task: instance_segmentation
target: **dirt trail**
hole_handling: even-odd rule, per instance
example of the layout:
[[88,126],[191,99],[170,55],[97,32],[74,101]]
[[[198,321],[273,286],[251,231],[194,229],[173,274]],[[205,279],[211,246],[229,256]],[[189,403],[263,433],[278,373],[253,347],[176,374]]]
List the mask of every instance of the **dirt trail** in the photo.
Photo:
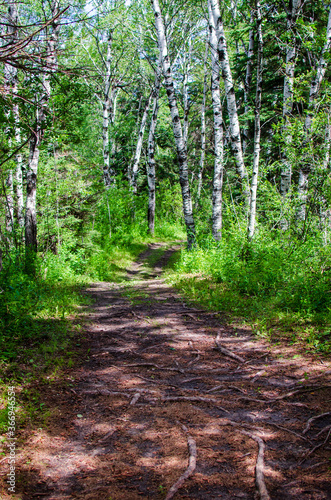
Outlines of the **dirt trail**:
[[96,299],[84,330],[84,359],[79,368],[67,369],[66,380],[58,380],[45,387],[44,402],[52,413],[48,428],[32,430],[19,456],[18,498],[127,500],[142,499],[164,499],[171,487],[187,469],[190,452],[193,465],[194,442],[196,446],[196,469],[175,495],[174,499],[242,499],[253,500],[255,492],[255,468],[259,446],[265,445],[263,469],[265,484],[271,499],[331,499],[330,470],[330,413],[311,422],[311,427],[304,433],[309,418],[331,411],[330,364],[310,355],[300,355],[294,347],[274,346],[253,337],[250,330],[235,330],[224,323],[219,315],[191,307],[160,277],[162,268],[175,248],[170,248],[150,270],[144,268],[144,260],[158,250],[161,245],[151,245],[128,273],[130,280],[123,284],[95,283],[86,292]]

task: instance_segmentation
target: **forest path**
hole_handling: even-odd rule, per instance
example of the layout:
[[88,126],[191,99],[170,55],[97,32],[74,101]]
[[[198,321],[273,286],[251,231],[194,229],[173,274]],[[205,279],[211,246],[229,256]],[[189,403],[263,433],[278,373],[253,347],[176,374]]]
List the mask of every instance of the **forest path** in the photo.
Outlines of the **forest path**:
[[303,433],[309,418],[331,411],[330,363],[322,362],[315,356],[298,352],[295,347],[275,346],[252,336],[250,330],[232,329],[219,315],[188,306],[175,290],[161,278],[162,268],[178,247],[169,247],[163,252],[161,244],[150,245],[128,272],[129,281],[122,284],[95,283],[85,291],[95,299],[84,328],[84,359],[79,367],[67,368],[66,378],[50,383],[43,399],[51,414],[47,428],[34,430],[22,448],[19,458],[20,477],[17,483],[21,498],[108,500],[165,499],[171,487],[188,467],[189,454],[192,470],[194,466],[194,443],[196,447],[196,468],[175,495],[175,499],[253,499],[255,490],[255,468],[259,446],[265,445],[264,465],[260,452],[261,473],[263,468],[266,487],[272,499],[331,499],[329,464],[330,446],[327,441],[330,431],[331,413],[312,421],[309,431]]

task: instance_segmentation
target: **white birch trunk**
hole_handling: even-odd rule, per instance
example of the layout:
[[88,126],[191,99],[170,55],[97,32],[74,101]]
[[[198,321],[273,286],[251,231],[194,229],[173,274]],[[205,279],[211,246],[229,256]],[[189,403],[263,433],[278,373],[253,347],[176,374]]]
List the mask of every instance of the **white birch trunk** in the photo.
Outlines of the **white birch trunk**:
[[222,223],[222,198],[224,161],[223,154],[223,121],[221,101],[220,90],[220,73],[217,36],[215,22],[213,14],[209,4],[208,3],[209,19],[209,41],[211,49],[211,89],[213,109],[214,125],[214,169],[213,182],[212,205],[212,235],[217,242],[221,239]]
[[[4,87],[5,95],[9,95],[9,109],[5,110],[5,114],[9,122],[10,117],[14,110],[14,105],[11,104],[11,100],[17,95],[17,68],[5,62],[4,69]],[[6,229],[9,233],[14,231],[14,198],[13,175],[13,170],[11,169],[8,174],[6,181]],[[15,43],[17,39],[17,35],[18,15],[16,2],[11,2],[8,7],[8,23],[6,33],[6,43]],[[13,144],[12,138],[10,136],[10,130],[8,126],[6,133],[9,137],[9,146]]]
[[6,190],[5,194],[6,200],[6,209],[7,207],[6,216],[6,228],[7,232],[11,233],[14,232],[14,200],[13,177],[13,172],[11,169],[8,173],[6,181]]
[[222,22],[218,0],[208,0],[208,4],[214,18],[215,27],[218,41],[218,50],[219,58],[225,89],[227,102],[227,106],[230,124],[230,131],[231,143],[236,163],[238,173],[241,181],[243,194],[245,199],[246,206],[249,207],[249,185],[247,172],[245,167],[242,149],[240,130],[235,94],[227,47],[223,24]]
[[198,204],[201,194],[203,173],[204,169],[205,154],[206,144],[206,127],[205,112],[206,104],[207,82],[207,60],[209,48],[209,42],[207,36],[206,43],[205,53],[204,60],[204,69],[203,96],[201,108],[201,149],[199,167],[198,175],[197,194],[197,202]]
[[[36,104],[36,125],[33,138],[30,142],[30,152],[27,176],[27,188],[25,218],[25,242],[26,248],[35,252],[37,251],[37,228],[36,207],[37,179],[40,149],[40,145],[42,140],[51,88],[50,77],[57,69],[57,56],[58,30],[59,28],[58,19],[51,24],[51,30],[50,35],[47,41],[47,55],[46,62],[48,67],[44,69],[42,94],[39,102],[37,95]],[[59,11],[59,0],[53,0],[51,6],[52,15],[55,16]]]
[[189,46],[188,55],[185,54],[185,65],[184,69],[183,90],[183,109],[184,113],[183,124],[183,137],[186,149],[187,149],[188,133],[189,121],[188,123],[189,113],[189,107],[190,109],[188,90],[188,81],[191,67],[191,60],[192,42],[190,36],[189,41]]
[[[19,152],[16,156],[16,170],[15,174],[16,182],[16,189],[17,211],[17,221],[20,228],[24,228],[24,204],[23,185],[22,158],[22,154]],[[15,126],[15,136],[16,146],[20,145],[21,141],[21,134],[20,123],[19,108],[17,104],[15,104],[13,110],[14,114]],[[17,86],[16,84],[15,92],[17,93]]]
[[150,126],[148,140],[148,160],[147,169],[148,191],[149,196],[148,199],[148,225],[150,234],[154,236],[155,222],[155,133],[157,122],[157,118],[159,106],[159,96],[161,77],[161,69],[160,63],[156,71],[154,88],[153,95],[153,109]]
[[107,53],[105,62],[106,68],[106,72],[104,85],[103,104],[103,126],[102,130],[103,148],[103,175],[105,188],[108,190],[113,181],[110,174],[110,151],[109,130],[109,126],[111,118],[111,72],[111,58],[112,38],[112,34],[110,31],[108,35],[107,46]]
[[[321,227],[323,238],[323,242],[325,246],[329,243],[330,237],[329,239],[331,224],[331,211],[328,207],[327,201],[322,194],[320,197],[320,213]],[[330,163],[330,157],[331,135],[331,123],[330,119],[331,113],[331,108],[328,108],[327,121],[325,133],[325,157],[323,163],[323,170],[328,171]]]
[[[252,27],[249,31],[249,40],[247,54],[247,60],[245,80],[244,87],[244,112],[246,116],[249,111],[249,95],[251,86],[252,72],[252,60],[254,53],[254,31]],[[243,129],[243,143],[242,145],[243,149],[243,154],[245,154],[248,142],[249,142],[249,120],[246,119],[244,128]],[[253,23],[253,12],[251,12],[250,25],[254,24]]]
[[[292,143],[292,137],[288,130],[289,118],[292,113],[293,103],[293,89],[295,66],[296,53],[295,36],[293,31],[301,4],[302,0],[290,0],[288,9],[287,24],[287,30],[290,35],[291,40],[286,49],[286,60],[283,97],[283,119],[284,121],[283,132],[285,143],[285,148],[281,155],[282,162],[282,166],[280,188],[280,192],[283,197],[286,196],[291,186],[292,170],[291,164],[288,159],[287,147]],[[284,220],[282,224],[285,230],[287,226],[287,222]]]
[[[116,117],[117,103],[118,89],[116,88],[112,90],[111,95],[111,110],[112,108],[111,117],[111,125],[112,129],[114,128],[115,124]],[[113,133],[111,133],[111,154],[112,160],[114,156],[116,151],[116,146],[115,137]],[[115,172],[111,164],[110,169],[110,173],[111,177],[115,175]]]
[[187,152],[183,136],[175,93],[171,68],[168,53],[167,44],[162,16],[160,9],[158,0],[151,0],[152,6],[154,11],[156,28],[164,78],[165,84],[172,121],[174,135],[177,151],[177,155],[179,166],[179,172],[182,195],[183,203],[183,210],[187,233],[188,243],[188,250],[195,244],[195,227],[192,208],[192,203],[189,185],[188,172]]
[[[331,46],[331,5],[330,7],[326,35],[326,41],[322,50],[320,58],[317,66],[316,73],[311,82],[309,98],[308,110],[305,121],[306,140],[309,141],[309,136],[312,124],[313,114],[316,104],[316,99],[327,68],[327,54]],[[298,191],[299,207],[297,213],[297,219],[301,220],[305,220],[306,216],[306,205],[308,193],[308,181],[310,169],[309,165],[300,169],[299,176]]]
[[255,110],[254,139],[254,148],[253,171],[251,184],[250,208],[247,235],[249,241],[251,241],[255,232],[256,212],[257,187],[258,183],[259,162],[260,154],[260,138],[261,134],[260,115],[261,106],[262,88],[263,60],[263,47],[262,24],[260,5],[259,0],[256,0],[256,19],[258,43],[257,66],[257,80],[256,87]]
[[148,115],[148,113],[152,97],[152,92],[149,96],[146,104],[144,110],[140,126],[136,147],[133,163],[132,170],[132,189],[134,193],[137,193],[137,179],[139,168],[139,164],[140,160],[143,141]]

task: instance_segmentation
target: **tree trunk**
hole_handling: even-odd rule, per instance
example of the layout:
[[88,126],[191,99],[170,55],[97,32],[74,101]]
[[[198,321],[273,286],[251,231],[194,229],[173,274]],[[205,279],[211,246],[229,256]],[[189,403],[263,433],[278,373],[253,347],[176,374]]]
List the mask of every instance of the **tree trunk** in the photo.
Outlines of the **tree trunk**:
[[250,207],[248,228],[247,233],[248,240],[251,241],[255,232],[256,210],[256,203],[258,179],[260,148],[260,138],[261,134],[260,117],[261,106],[262,88],[263,60],[263,47],[262,24],[260,5],[259,0],[256,0],[256,14],[257,36],[258,42],[257,65],[257,76],[255,106],[254,148],[253,171],[251,185]]
[[[254,53],[254,31],[252,27],[249,31],[249,41],[247,53],[247,60],[245,80],[244,87],[244,112],[246,116],[249,111],[250,106],[249,105],[249,96],[251,84],[252,74],[252,60]],[[249,142],[249,121],[246,117],[245,126],[243,129],[243,145],[242,143],[243,150],[243,154],[245,154],[248,142]],[[251,13],[250,20],[250,25],[252,25],[254,16],[252,11]]]
[[[14,113],[14,105],[11,100],[17,96],[17,68],[8,63],[5,63],[4,68],[4,85],[5,95],[9,95],[10,108],[5,110],[5,114],[9,122],[12,113]],[[6,229],[9,233],[14,231],[14,198],[13,175],[13,170],[11,169],[8,173],[6,181]],[[14,44],[18,38],[17,30],[18,22],[18,15],[16,2],[11,2],[8,7],[8,23],[6,31],[6,44]],[[10,134],[10,130],[8,126],[5,134],[10,137],[8,140],[10,147],[13,143],[12,138]]]
[[154,88],[153,95],[153,111],[150,126],[148,140],[148,162],[147,169],[148,191],[149,195],[148,202],[148,225],[150,234],[154,236],[155,222],[155,133],[157,122],[159,94],[161,77],[161,67],[159,65],[156,71]]
[[146,103],[143,114],[140,126],[136,147],[132,170],[132,188],[134,193],[137,193],[137,179],[139,168],[139,164],[140,160],[143,141],[144,134],[148,117],[148,113],[152,97],[152,92],[151,92]]
[[205,112],[206,104],[207,82],[207,60],[209,48],[208,37],[206,40],[206,44],[204,60],[204,70],[203,97],[201,108],[201,150],[199,168],[198,177],[197,194],[197,198],[196,202],[198,203],[200,199],[202,186],[202,178],[203,174],[205,157],[206,141],[206,127]]
[[211,49],[211,60],[212,64],[211,73],[211,88],[214,122],[214,170],[213,183],[212,206],[212,233],[215,240],[217,241],[221,239],[222,223],[222,197],[224,161],[223,154],[223,122],[221,101],[220,92],[220,78],[219,61],[217,37],[214,16],[208,2],[209,20],[209,41]]
[[225,88],[230,126],[230,134],[232,149],[235,157],[237,169],[240,178],[246,206],[249,207],[249,185],[247,172],[245,167],[242,149],[240,130],[237,108],[233,82],[224,30],[220,12],[218,0],[208,0],[209,7],[213,15],[218,43],[218,49],[220,65],[222,70],[222,76]]
[[[291,42],[287,45],[286,52],[286,60],[283,97],[283,118],[284,122],[283,129],[283,134],[285,142],[285,148],[281,155],[282,162],[283,166],[282,167],[280,189],[280,193],[284,198],[287,194],[291,185],[292,170],[291,165],[288,159],[287,147],[292,141],[292,137],[288,130],[289,118],[292,113],[293,103],[293,87],[295,67],[296,50],[295,37],[293,31],[301,4],[301,0],[290,0],[289,3],[287,17],[287,31],[291,37]],[[286,229],[287,223],[285,220],[282,224]]]
[[192,208],[192,203],[189,185],[188,174],[187,152],[183,136],[175,93],[171,68],[168,53],[163,20],[158,0],[151,0],[152,6],[154,11],[156,28],[163,72],[165,80],[165,84],[172,121],[174,136],[176,144],[179,167],[179,172],[182,195],[184,218],[186,226],[188,242],[188,249],[191,249],[195,242],[195,227]]
[[[331,46],[331,8],[330,6],[326,35],[326,41],[322,50],[320,58],[317,66],[316,73],[311,82],[309,98],[308,110],[305,121],[305,126],[306,138],[307,144],[311,137],[309,137],[311,129],[313,117],[313,113],[315,109],[317,96],[327,68],[327,58],[326,56]],[[306,204],[308,193],[308,181],[310,170],[310,165],[307,165],[300,169],[299,176],[298,192],[299,206],[297,213],[297,219],[301,220],[305,220],[306,216]]]
[[[18,224],[21,229],[24,227],[24,207],[23,184],[22,159],[22,154],[19,152],[16,156],[16,170],[15,174],[16,182],[16,189],[17,211],[17,220]],[[19,118],[19,108],[17,104],[14,104],[13,110],[14,114],[15,126],[15,136],[16,146],[20,145],[21,141],[20,116]],[[17,85],[15,90],[17,93]]]
[[113,179],[110,174],[110,153],[109,130],[109,125],[112,111],[111,108],[111,60],[112,34],[111,30],[108,35],[107,46],[107,53],[105,62],[106,68],[106,75],[104,84],[103,107],[103,127],[102,131],[103,147],[103,175],[105,188],[108,189],[112,183]]
[[[57,71],[57,49],[59,22],[58,19],[52,22],[50,29],[51,31],[47,41],[47,49],[46,66],[44,69],[42,94],[40,100],[36,99],[36,122],[33,139],[30,142],[30,152],[27,176],[27,189],[25,219],[25,243],[27,250],[37,251],[37,229],[36,206],[37,182],[38,165],[39,161],[40,147],[45,126],[46,116],[51,90],[51,74]],[[59,0],[52,0],[51,9],[53,17],[59,12]]]
[[191,60],[192,42],[190,36],[189,41],[189,47],[188,54],[184,56],[185,58],[184,76],[183,83],[183,109],[184,113],[183,124],[183,137],[186,149],[187,149],[188,133],[188,128],[189,124],[188,121],[190,105],[189,101],[188,88],[188,81],[190,72]]

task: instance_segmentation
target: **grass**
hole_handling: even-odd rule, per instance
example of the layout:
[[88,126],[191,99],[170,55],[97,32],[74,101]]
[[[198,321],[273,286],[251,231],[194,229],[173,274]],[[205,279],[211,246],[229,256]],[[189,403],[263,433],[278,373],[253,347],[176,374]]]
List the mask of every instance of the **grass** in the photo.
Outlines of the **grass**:
[[252,250],[248,260],[242,259],[240,243],[234,246],[232,242],[224,242],[220,245],[210,244],[206,247],[198,247],[189,253],[182,249],[181,255],[173,255],[173,270],[169,269],[168,280],[190,301],[207,309],[219,312],[227,316],[230,322],[240,325],[249,325],[254,333],[273,342],[280,340],[299,345],[306,349],[327,355],[331,352],[331,342],[330,309],[328,305],[329,276],[325,273],[328,263],[312,248],[299,248],[297,255],[293,255],[287,263],[281,249],[272,243],[276,248],[268,250],[268,242]]

